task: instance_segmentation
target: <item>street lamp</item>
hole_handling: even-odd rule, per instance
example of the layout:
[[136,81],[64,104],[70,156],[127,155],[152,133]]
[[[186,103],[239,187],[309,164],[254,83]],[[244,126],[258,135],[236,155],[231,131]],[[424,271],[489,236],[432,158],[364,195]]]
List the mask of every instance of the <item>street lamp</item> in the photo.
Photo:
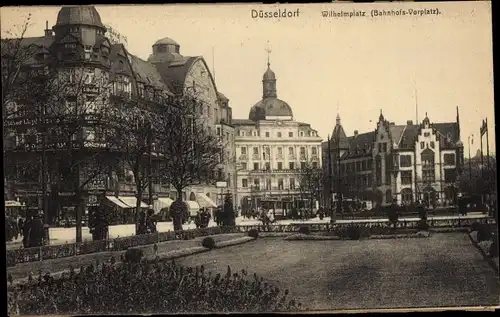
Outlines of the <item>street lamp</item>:
[[471,144],[473,144],[473,142],[474,134],[470,134],[472,135],[468,136],[468,150],[469,168],[469,180],[472,184],[472,173],[471,150]]

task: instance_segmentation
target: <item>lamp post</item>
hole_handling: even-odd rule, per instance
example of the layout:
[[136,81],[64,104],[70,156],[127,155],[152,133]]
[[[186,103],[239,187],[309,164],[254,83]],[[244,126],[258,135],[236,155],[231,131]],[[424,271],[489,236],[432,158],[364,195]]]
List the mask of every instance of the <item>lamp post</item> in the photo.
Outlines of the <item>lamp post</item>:
[[472,174],[471,149],[471,144],[473,144],[473,140],[474,134],[471,134],[468,138],[468,157],[469,163],[468,161],[469,169],[469,180],[471,184],[472,182]]

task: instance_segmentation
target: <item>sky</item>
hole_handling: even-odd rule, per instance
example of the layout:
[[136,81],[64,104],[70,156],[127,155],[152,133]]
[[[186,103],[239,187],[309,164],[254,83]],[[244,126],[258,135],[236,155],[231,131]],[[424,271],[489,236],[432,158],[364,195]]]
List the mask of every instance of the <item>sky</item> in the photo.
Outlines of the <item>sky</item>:
[[[471,150],[473,156],[479,147],[479,128],[483,119],[488,118],[490,152],[495,152],[491,7],[490,2],[475,2],[415,3],[274,5],[142,5],[96,6],[103,23],[111,26],[127,38],[129,52],[147,60],[155,40],[168,36],[180,43],[180,53],[187,56],[203,56],[215,75],[217,88],[229,98],[234,118],[246,119],[251,107],[262,98],[262,76],[266,69],[269,41],[271,69],[276,73],[278,98],[285,101],[293,108],[294,120],[311,124],[325,140],[334,128],[337,112],[347,134],[352,136],[354,129],[362,133],[374,130],[381,110],[387,120],[400,124],[413,120],[421,122],[427,113],[431,122],[455,122],[457,105],[460,112],[461,136],[467,156],[469,136],[474,135]],[[31,24],[26,36],[42,36],[46,20],[50,27],[55,24],[60,7],[1,7],[2,38],[7,30],[14,30],[31,12]],[[439,9],[440,15],[371,17],[371,9],[398,10],[418,9]],[[298,17],[278,19],[252,19],[252,9],[269,11],[284,10],[300,12]],[[321,17],[322,10],[348,11],[366,11],[366,17],[341,18]]]

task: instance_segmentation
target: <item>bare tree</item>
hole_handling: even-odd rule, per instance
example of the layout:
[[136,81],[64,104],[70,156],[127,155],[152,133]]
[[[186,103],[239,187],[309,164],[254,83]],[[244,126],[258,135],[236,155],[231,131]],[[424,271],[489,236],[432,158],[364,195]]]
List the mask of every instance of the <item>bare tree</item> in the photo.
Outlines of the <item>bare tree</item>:
[[176,189],[178,200],[182,200],[182,192],[186,187],[195,185],[212,184],[221,177],[216,171],[221,170],[226,160],[225,145],[219,137],[211,130],[207,120],[203,113],[204,103],[193,94],[186,94],[170,98],[168,106],[162,107],[161,116],[164,120],[156,120],[154,129],[157,133],[157,140],[160,153],[166,157],[161,164],[159,174],[168,181]]
[[[118,159],[128,170],[132,171],[136,194],[135,218],[136,228],[136,234],[144,233],[138,231],[138,215],[140,214],[143,195],[147,187],[151,184],[153,176],[152,163],[151,159],[153,150],[153,145],[155,138],[161,137],[157,134],[166,130],[164,128],[157,130],[154,129],[161,126],[165,119],[160,116],[151,109],[142,109],[137,104],[132,107],[121,108],[114,108],[115,112],[111,124],[116,134],[116,138],[114,142]],[[155,173],[159,172],[158,168]],[[153,204],[150,200],[149,204]]]
[[1,73],[2,77],[2,114],[4,119],[9,118],[12,113],[8,107],[9,103],[14,102],[28,91],[31,83],[29,77],[24,74],[24,68],[29,61],[33,58],[36,50],[35,47],[26,45],[23,43],[25,36],[30,24],[31,15],[29,15],[25,21],[11,30],[6,31],[1,40],[1,65],[2,69]]
[[314,200],[317,199],[319,200],[319,196],[325,181],[325,176],[321,167],[314,166],[312,162],[308,161],[300,170],[298,179],[299,185],[300,190],[303,196],[307,197],[310,203],[310,208],[313,209]]

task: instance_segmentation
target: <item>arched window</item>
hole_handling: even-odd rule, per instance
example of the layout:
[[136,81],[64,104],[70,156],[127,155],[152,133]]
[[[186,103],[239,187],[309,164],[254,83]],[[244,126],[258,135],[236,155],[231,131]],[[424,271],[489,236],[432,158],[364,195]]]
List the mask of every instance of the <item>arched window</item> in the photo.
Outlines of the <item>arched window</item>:
[[389,188],[386,192],[385,196],[386,203],[391,203],[392,201],[392,192]]
[[196,196],[194,192],[191,192],[190,195],[189,200],[191,201],[195,201],[196,200]]
[[401,190],[401,195],[402,199],[401,199],[403,204],[409,204],[413,201],[412,196],[412,190],[409,188],[405,188]]

